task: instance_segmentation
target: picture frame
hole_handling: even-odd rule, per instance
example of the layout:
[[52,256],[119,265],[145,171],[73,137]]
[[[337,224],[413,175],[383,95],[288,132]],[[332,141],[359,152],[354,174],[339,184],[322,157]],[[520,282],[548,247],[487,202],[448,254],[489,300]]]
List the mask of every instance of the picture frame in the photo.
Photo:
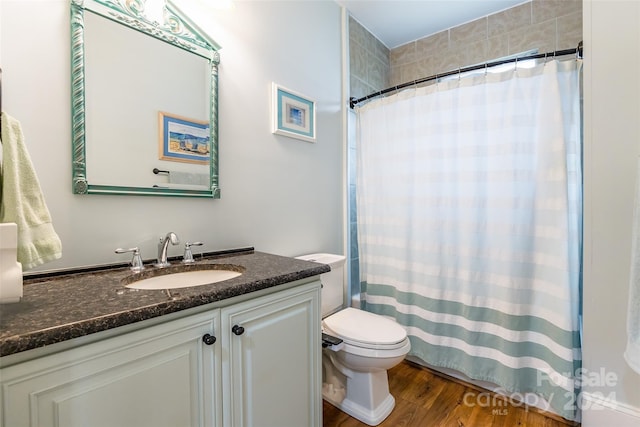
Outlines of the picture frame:
[[273,126],[272,133],[311,142],[316,142],[316,112],[315,101],[301,94],[272,83],[273,101],[272,116],[273,114]]
[[211,143],[210,126],[208,121],[196,120],[160,111],[158,114],[159,136],[159,159],[162,160],[191,163],[200,164],[209,164],[211,156]]

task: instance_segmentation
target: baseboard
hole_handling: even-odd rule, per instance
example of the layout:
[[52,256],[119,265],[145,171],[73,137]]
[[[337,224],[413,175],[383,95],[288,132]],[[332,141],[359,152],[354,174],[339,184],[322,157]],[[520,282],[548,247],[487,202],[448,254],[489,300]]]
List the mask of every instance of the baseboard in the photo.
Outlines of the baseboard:
[[582,412],[582,427],[588,427],[614,426],[619,427],[640,427],[640,409],[605,397],[601,395],[584,392],[581,394],[582,400],[581,404]]

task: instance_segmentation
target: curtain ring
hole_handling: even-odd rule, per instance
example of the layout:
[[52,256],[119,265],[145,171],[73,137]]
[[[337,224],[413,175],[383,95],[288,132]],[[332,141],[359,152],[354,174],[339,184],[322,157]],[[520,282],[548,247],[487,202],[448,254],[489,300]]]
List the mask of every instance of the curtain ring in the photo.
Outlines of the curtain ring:
[[461,79],[461,67],[459,67],[458,70],[458,81],[462,80]]
[[488,63],[485,62],[485,71],[484,69],[485,73],[484,71],[485,76],[487,75],[488,71]]
[[545,64],[547,63],[548,53],[549,52],[545,52],[544,60],[544,64]]

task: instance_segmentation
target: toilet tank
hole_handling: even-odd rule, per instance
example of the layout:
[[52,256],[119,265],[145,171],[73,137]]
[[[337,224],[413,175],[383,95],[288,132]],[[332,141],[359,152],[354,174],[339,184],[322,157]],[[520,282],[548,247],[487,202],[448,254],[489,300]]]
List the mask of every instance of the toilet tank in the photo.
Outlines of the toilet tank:
[[345,257],[340,255],[320,253],[298,256],[297,259],[315,262],[323,264],[328,264],[331,268],[330,272],[321,274],[320,278],[322,285],[321,298],[322,318],[342,308],[344,303],[344,271]]

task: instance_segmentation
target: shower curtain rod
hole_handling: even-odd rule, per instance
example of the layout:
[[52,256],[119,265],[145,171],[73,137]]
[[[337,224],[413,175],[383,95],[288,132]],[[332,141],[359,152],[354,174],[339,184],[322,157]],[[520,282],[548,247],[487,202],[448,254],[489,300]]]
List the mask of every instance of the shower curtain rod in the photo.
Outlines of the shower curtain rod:
[[351,97],[349,101],[351,110],[358,103],[390,93],[404,88],[413,86],[443,77],[449,76],[466,72],[473,71],[510,63],[526,60],[537,59],[563,56],[575,54],[577,58],[582,58],[583,54],[583,43],[581,40],[576,48],[537,54],[490,62],[458,69],[439,74],[434,75],[407,82],[378,91],[360,98]]

